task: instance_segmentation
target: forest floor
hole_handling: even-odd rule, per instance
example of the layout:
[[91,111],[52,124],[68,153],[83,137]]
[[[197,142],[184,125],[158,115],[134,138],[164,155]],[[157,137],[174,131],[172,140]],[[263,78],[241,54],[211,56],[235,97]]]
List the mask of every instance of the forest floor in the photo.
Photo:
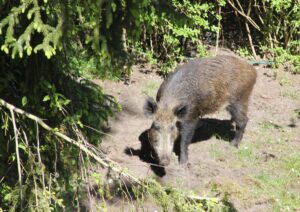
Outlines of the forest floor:
[[[122,167],[126,167],[131,174],[140,178],[153,177],[163,185],[173,185],[180,189],[190,189],[200,196],[221,197],[227,196],[232,205],[232,210],[244,211],[300,211],[300,108],[300,75],[294,75],[285,71],[256,66],[258,78],[251,98],[248,115],[250,120],[239,148],[232,147],[228,142],[232,134],[233,126],[227,121],[231,118],[224,109],[219,112],[204,118],[203,123],[196,131],[193,142],[189,147],[189,166],[182,166],[178,164],[178,160],[175,153],[170,166],[163,168],[157,168],[139,158],[139,152],[142,142],[148,142],[144,132],[151,126],[151,120],[143,114],[143,105],[147,96],[155,96],[158,88],[163,80],[149,64],[135,66],[128,83],[95,80],[109,94],[114,95],[121,104],[123,109],[110,124],[110,129],[101,146],[109,158],[119,163]],[[109,206],[111,210],[127,210],[129,206],[125,206],[121,201],[116,201]],[[145,203],[145,211],[161,211],[153,205],[148,207]]]

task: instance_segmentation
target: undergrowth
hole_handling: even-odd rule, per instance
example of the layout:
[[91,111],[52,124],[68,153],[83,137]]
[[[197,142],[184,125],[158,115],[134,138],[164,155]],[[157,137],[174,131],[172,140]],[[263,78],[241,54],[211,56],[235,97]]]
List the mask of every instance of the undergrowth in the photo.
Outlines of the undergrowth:
[[105,211],[109,211],[112,203],[122,200],[122,207],[126,210],[130,210],[137,211],[142,210],[147,210],[147,207],[156,208],[163,211],[180,211],[184,212],[193,211],[225,211],[231,209],[225,205],[222,199],[214,198],[201,199],[200,196],[197,200],[197,195],[191,191],[184,191],[171,187],[163,187],[153,179],[147,179],[140,185],[136,185],[118,178],[108,180],[104,180],[103,177],[98,174],[94,173],[93,178],[97,185],[97,199],[101,200],[95,205],[99,209]]

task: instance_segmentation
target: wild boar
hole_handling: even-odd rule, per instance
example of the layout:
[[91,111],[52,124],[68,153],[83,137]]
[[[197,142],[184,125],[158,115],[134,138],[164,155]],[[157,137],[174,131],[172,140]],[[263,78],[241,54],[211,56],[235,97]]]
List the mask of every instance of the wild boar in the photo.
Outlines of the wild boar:
[[233,56],[223,55],[191,60],[184,65],[180,66],[163,81],[157,93],[156,101],[150,97],[146,100],[143,111],[154,119],[151,127],[148,131],[149,142],[156,154],[160,164],[166,166],[170,163],[170,159],[173,149],[175,140],[180,137],[180,151],[179,160],[180,164],[186,163],[188,159],[188,146],[193,138],[194,132],[197,126],[198,119],[204,116],[215,112],[223,106],[227,104],[227,109],[231,115],[232,119],[235,123],[236,129],[234,137],[231,144],[237,147],[243,136],[248,120],[247,114],[250,95],[253,89],[256,79],[257,74],[255,68],[246,62]]

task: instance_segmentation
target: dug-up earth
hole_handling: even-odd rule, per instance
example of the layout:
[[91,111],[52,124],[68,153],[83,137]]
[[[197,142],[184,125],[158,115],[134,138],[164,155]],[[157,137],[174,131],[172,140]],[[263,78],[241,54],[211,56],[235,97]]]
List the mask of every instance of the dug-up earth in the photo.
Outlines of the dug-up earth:
[[[228,122],[230,118],[225,109],[204,118],[196,132],[192,143],[189,147],[189,165],[178,165],[178,157],[174,154],[171,164],[165,168],[157,167],[140,157],[140,152],[143,142],[147,142],[146,130],[151,126],[151,120],[143,114],[143,105],[147,96],[155,96],[157,90],[163,79],[148,64],[136,66],[128,82],[96,81],[108,93],[115,96],[124,108],[110,124],[110,129],[102,144],[103,149],[107,153],[107,157],[118,163],[134,176],[141,178],[154,178],[163,185],[172,185],[180,189],[186,190],[190,189],[200,196],[227,197],[232,204],[232,209],[239,211],[300,211],[300,205],[300,76],[279,70],[256,66],[258,77],[251,99],[249,109],[249,122],[241,144],[238,148],[233,147],[228,143],[233,133],[233,126]],[[110,205],[112,211],[127,210],[122,204],[121,200]],[[145,211],[160,211],[160,209],[152,206],[148,210],[145,204]]]

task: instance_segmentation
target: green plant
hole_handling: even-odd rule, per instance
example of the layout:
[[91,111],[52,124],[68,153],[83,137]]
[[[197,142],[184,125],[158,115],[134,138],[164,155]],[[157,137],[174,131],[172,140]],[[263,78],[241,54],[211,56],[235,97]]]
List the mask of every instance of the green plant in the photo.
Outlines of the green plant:
[[269,130],[274,129],[274,124],[270,121],[264,121],[260,123],[260,127],[261,126],[263,130]]
[[208,56],[208,52],[206,50],[205,46],[201,44],[199,45],[197,45],[197,50],[198,54],[197,52],[197,57],[201,58],[202,57]]
[[299,120],[300,118],[300,109],[296,109],[294,112],[295,116],[298,116]]
[[131,45],[137,50],[136,53],[148,59],[152,63],[159,63],[162,74],[166,75],[168,73],[173,70],[177,63],[182,62],[187,57],[186,52],[190,51],[189,48],[194,48],[198,55],[201,56],[205,55],[205,49],[201,41],[201,37],[204,30],[215,32],[217,30],[214,24],[211,24],[208,19],[209,16],[215,17],[216,15],[214,9],[216,5],[212,3],[197,3],[185,0],[183,2],[175,0],[176,1],[168,1],[163,3],[161,2],[154,6],[147,1],[148,5],[143,14],[140,14],[140,19],[142,27],[142,40],[135,44],[131,42],[129,45]]
[[271,50],[275,53],[274,54],[275,67],[278,67],[279,65],[284,68],[284,70],[291,72],[295,74],[300,73],[300,56],[296,54],[295,56],[290,50],[282,48],[283,47],[278,47]]
[[240,48],[237,50],[237,54],[243,57],[250,58],[251,58],[251,54],[248,48]]
[[159,86],[159,83],[155,81],[149,81],[146,86],[142,89],[142,93],[146,95],[146,96],[155,97],[155,94],[157,93],[155,93]]
[[[288,70],[294,73],[299,73],[299,53],[300,51],[299,46],[300,12],[299,2],[296,0],[287,1],[283,0],[256,1],[242,1],[235,0],[227,2],[239,17],[234,19],[230,14],[223,14],[223,20],[237,21],[238,26],[243,26],[243,29],[241,33],[241,40],[247,35],[249,44],[248,45],[252,52],[253,56],[257,58],[256,52],[270,60],[274,60],[275,66],[282,65]],[[243,50],[238,51],[242,55],[248,55],[248,52]],[[236,29],[234,28],[231,34],[236,34]],[[225,23],[229,25],[233,23],[229,22]],[[243,41],[242,47],[243,49],[245,45]],[[263,46],[260,49],[256,46]]]
[[251,147],[248,147],[246,146],[244,147],[237,152],[237,156],[239,160],[248,161],[249,161],[249,160],[253,154],[253,151]]

